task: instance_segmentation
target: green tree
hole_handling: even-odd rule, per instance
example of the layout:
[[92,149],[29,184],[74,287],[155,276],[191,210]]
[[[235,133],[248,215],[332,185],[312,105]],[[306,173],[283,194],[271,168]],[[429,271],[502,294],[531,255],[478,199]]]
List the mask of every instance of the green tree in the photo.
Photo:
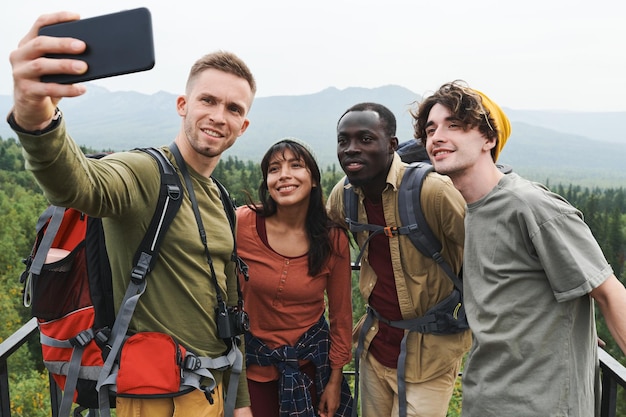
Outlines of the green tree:
[[[19,329],[30,317],[30,311],[22,305],[22,283],[18,280],[24,267],[21,261],[30,251],[33,241],[37,213],[41,212],[46,205],[42,196],[13,183],[4,182],[0,194],[0,289],[0,323],[0,342]],[[47,375],[43,370],[39,345],[35,334],[29,342],[10,357],[8,363],[11,391],[11,404],[12,416],[47,416],[50,402],[47,387]]]

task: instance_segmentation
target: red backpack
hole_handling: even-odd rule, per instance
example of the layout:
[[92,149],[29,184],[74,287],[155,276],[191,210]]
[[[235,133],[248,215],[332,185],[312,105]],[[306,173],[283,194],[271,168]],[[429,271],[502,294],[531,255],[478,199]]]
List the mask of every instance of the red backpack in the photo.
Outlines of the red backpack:
[[[107,342],[107,329],[112,329],[115,319],[111,273],[101,219],[88,216],[78,210],[50,205],[40,217],[36,227],[37,233],[36,241],[29,257],[25,260],[26,268],[21,277],[24,287],[24,304],[31,307],[33,316],[37,318],[40,334],[44,364],[64,393],[59,410],[61,416],[68,416],[73,402],[77,403],[81,410],[98,408],[98,394],[96,384],[103,366],[103,349]],[[154,215],[145,237],[135,256],[136,263],[133,272],[137,271],[145,277],[154,265],[161,240],[179,208],[182,201],[182,187],[176,171],[168,159],[157,148],[140,149],[152,156],[158,163],[161,176],[161,191]]]

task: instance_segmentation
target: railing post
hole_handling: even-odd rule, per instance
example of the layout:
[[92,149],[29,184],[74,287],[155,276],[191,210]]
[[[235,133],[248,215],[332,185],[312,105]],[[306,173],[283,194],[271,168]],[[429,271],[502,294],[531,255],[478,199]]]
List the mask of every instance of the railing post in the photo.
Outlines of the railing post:
[[602,386],[601,417],[615,417],[617,405],[617,389],[618,385],[626,388],[626,368],[602,348],[598,348],[598,354],[600,362]]
[[617,384],[615,379],[610,375],[606,372],[602,372],[602,389],[601,412],[601,417],[616,417],[617,393]]
[[34,317],[25,324],[1,343],[0,344],[0,417],[11,417],[11,409],[9,389],[8,370],[8,357],[11,355],[26,342],[27,338],[37,330],[37,322]]
[[7,360],[3,357],[0,361],[0,417],[10,417],[11,413],[10,408],[10,401],[9,388],[8,373]]

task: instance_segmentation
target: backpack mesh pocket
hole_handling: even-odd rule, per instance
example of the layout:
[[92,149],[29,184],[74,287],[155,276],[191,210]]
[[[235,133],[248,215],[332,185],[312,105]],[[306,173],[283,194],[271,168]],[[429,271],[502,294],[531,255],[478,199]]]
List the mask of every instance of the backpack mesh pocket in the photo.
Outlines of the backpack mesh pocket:
[[32,315],[44,321],[58,319],[72,312],[91,305],[91,300],[88,282],[84,241],[64,258],[52,263],[44,264],[41,274],[32,276]]

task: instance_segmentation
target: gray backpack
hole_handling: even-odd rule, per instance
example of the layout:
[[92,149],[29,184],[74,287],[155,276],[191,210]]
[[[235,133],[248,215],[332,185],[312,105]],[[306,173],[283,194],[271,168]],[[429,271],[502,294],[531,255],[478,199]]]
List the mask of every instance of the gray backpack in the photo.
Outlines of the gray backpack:
[[[371,238],[382,233],[390,237],[400,235],[407,235],[413,244],[422,254],[435,260],[454,284],[454,288],[451,294],[439,303],[428,310],[424,316],[414,319],[387,323],[391,325],[423,333],[444,334],[459,333],[469,328],[462,300],[462,279],[453,270],[449,264],[441,255],[441,244],[428,225],[421,209],[420,196],[424,179],[433,169],[432,165],[424,162],[416,162],[409,165],[406,170],[399,188],[398,204],[400,213],[401,227],[387,227],[380,225],[358,223],[358,198],[352,187],[344,187],[344,204],[346,216],[346,222],[356,241],[356,233],[363,232],[369,232],[369,236],[361,248],[355,262],[359,266],[364,249]],[[345,184],[349,183],[347,177]]]

